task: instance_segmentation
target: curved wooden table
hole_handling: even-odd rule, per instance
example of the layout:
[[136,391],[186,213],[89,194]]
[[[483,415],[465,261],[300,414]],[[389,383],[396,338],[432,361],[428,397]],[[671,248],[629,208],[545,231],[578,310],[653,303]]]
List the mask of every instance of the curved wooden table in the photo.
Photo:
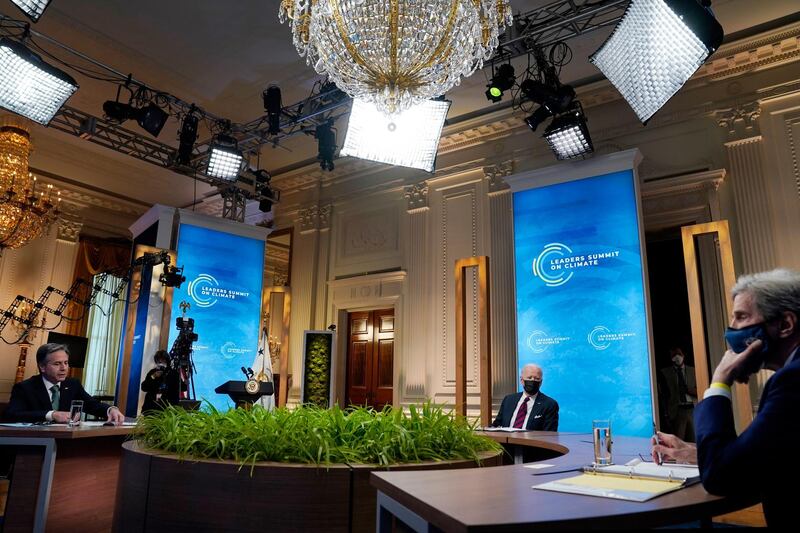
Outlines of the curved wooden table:
[[[716,497],[707,493],[699,483],[640,503],[531,489],[533,485],[578,474],[573,470],[593,462],[592,435],[529,431],[517,433],[491,433],[486,435],[501,443],[542,448],[559,452],[565,455],[540,462],[551,466],[537,470],[518,465],[448,471],[412,472],[373,472],[370,483],[378,489],[378,531],[391,531],[391,514],[396,516],[417,531],[520,531],[537,529],[620,528],[624,529],[663,526],[713,517],[752,505],[752,500]],[[650,448],[649,438],[614,437],[613,457],[615,463],[624,463],[642,454],[646,459]]]

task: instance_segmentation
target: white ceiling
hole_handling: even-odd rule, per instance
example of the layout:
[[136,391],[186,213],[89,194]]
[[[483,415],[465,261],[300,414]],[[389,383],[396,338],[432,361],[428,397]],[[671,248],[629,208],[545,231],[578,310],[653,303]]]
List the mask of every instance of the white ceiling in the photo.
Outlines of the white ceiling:
[[[291,42],[290,28],[277,22],[278,0],[134,0],[52,0],[52,5],[32,28],[124,73],[132,73],[135,78],[236,122],[245,122],[263,114],[260,92],[273,81],[281,86],[285,105],[306,98],[318,76],[297,54]],[[63,133],[35,126],[33,132],[36,151],[32,157],[32,167],[148,204],[189,205],[195,193],[191,179],[95,145]],[[798,11],[798,0],[717,0],[712,4],[726,34],[738,32]],[[315,140],[300,135],[287,140],[281,149],[264,148],[260,166],[272,170],[316,157]],[[453,102],[449,118],[490,107],[483,94],[488,72],[485,68],[447,94]],[[611,30],[606,30],[570,41],[575,60],[561,74],[564,81],[582,80],[600,74],[586,60]],[[73,74],[82,86],[68,104],[99,117],[103,101],[115,98],[116,86]],[[169,121],[158,140],[176,145],[177,122]],[[548,0],[511,0],[515,12],[546,4]],[[24,18],[9,0],[0,0],[0,12],[11,17]],[[59,57],[74,62],[78,60],[53,47],[47,47]],[[197,195],[210,194],[210,187],[199,182]],[[124,126],[141,132],[131,121]],[[339,125],[341,143],[345,125]]]

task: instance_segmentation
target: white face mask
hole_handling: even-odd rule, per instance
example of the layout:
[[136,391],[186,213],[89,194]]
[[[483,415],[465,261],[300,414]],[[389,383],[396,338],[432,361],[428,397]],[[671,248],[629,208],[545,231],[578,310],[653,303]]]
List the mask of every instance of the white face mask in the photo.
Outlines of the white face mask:
[[680,366],[683,364],[684,358],[682,355],[675,355],[671,358],[675,366]]

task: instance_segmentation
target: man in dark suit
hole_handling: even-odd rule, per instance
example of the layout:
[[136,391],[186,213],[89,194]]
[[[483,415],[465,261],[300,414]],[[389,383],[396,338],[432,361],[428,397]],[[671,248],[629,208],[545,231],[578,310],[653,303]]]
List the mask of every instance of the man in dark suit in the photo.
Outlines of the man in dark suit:
[[95,416],[105,418],[118,425],[124,421],[124,417],[117,407],[104,404],[91,397],[83,388],[77,379],[67,378],[69,368],[67,347],[60,344],[51,343],[40,346],[35,357],[41,373],[13,386],[9,403],[5,414],[9,419],[24,422],[33,422],[50,421],[58,423],[68,423],[70,406],[73,400],[83,400],[83,411]]
[[661,382],[666,388],[666,402],[663,404],[666,408],[669,426],[674,434],[684,441],[695,442],[695,435],[693,421],[693,411],[697,398],[697,391],[694,367],[685,365],[685,357],[680,347],[670,348],[670,358],[673,364],[668,367],[661,369]]
[[526,364],[522,369],[520,376],[520,382],[523,386],[523,392],[506,395],[502,401],[500,409],[492,425],[496,427],[511,427],[529,430],[558,431],[558,415],[559,407],[557,402],[540,391],[543,377],[543,370],[536,364]]
[[[698,462],[704,487],[712,494],[748,497],[762,501],[768,527],[788,527],[796,522],[797,494],[779,480],[792,480],[800,476],[800,465],[795,456],[800,438],[800,357],[797,353],[800,346],[800,273],[780,269],[741,277],[733,289],[733,316],[725,337],[730,347],[715,370],[710,387],[695,410]],[[776,372],[764,386],[757,415],[747,429],[737,436],[732,409],[731,387],[735,381],[744,383],[763,366]]]

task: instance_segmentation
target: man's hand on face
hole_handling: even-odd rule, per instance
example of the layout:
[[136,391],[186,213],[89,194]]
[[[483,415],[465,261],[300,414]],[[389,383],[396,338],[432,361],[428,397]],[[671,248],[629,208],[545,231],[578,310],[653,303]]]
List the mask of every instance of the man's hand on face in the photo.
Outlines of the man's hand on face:
[[727,351],[714,372],[712,382],[723,383],[730,386],[736,381],[742,383],[747,383],[754,369],[760,368],[763,356],[762,351],[763,343],[761,340],[757,340],[752,343],[742,352],[737,354],[731,350]]
[[69,413],[64,411],[53,411],[52,418],[53,422],[60,423],[68,423],[69,419]]

